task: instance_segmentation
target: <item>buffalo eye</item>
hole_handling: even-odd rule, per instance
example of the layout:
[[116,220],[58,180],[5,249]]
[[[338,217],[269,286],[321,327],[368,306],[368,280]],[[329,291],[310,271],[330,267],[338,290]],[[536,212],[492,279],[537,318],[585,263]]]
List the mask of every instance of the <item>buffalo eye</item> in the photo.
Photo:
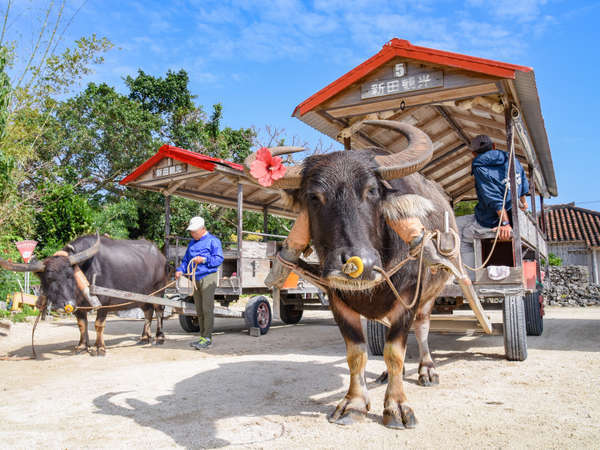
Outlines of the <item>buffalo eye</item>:
[[310,203],[314,205],[318,205],[325,204],[325,196],[320,192],[309,192],[308,195],[308,199]]
[[379,194],[379,190],[377,186],[375,185],[370,185],[366,186],[363,192],[363,199],[371,199],[378,198]]

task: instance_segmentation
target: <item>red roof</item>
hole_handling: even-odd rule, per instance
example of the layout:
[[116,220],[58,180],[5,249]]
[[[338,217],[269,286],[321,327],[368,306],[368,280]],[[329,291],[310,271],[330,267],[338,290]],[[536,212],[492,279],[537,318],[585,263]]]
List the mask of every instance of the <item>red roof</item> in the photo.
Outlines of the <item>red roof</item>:
[[588,247],[600,247],[600,212],[579,208],[572,204],[554,205],[544,211],[549,242],[584,241]]
[[321,90],[297,106],[294,111],[293,115],[299,114],[303,115],[312,110],[317,106],[334,96],[387,62],[395,57],[403,57],[424,62],[453,67],[496,77],[514,79],[516,71],[531,72],[532,68],[450,52],[412,45],[409,41],[395,38],[385,44],[381,51]]
[[205,155],[188,150],[168,145],[162,145],[156,154],[138,167],[130,174],[120,181],[120,185],[125,185],[135,180],[145,173],[164,158],[170,158],[213,172],[216,164],[223,165],[236,170],[243,172],[243,166],[239,164]]

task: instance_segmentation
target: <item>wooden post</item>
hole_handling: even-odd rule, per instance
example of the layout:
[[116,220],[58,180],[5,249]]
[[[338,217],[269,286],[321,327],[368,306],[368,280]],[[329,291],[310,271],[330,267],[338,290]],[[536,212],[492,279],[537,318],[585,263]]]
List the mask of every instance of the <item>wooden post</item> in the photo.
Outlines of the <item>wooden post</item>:
[[263,232],[264,234],[268,234],[268,208],[269,207],[265,206],[263,208]]
[[351,137],[344,137],[344,149],[347,150],[351,150]]
[[[516,176],[516,155],[513,154],[509,174],[510,185],[511,205],[511,213],[513,221],[513,247],[514,267],[522,267],[522,252],[520,230],[518,214],[519,204],[519,197],[517,189]],[[507,150],[510,156],[512,150],[514,149],[514,127],[512,115],[512,108],[513,104],[511,103],[505,109],[505,118],[507,142]]]
[[237,276],[239,284],[239,293],[241,296],[242,290],[242,248],[243,244],[242,240],[243,236],[243,186],[241,182],[238,182],[237,201],[237,241],[238,253],[236,269],[237,271]]
[[531,174],[530,189],[530,193],[532,214],[535,221],[536,244],[535,251],[536,273],[536,280],[541,283],[541,263],[539,249],[539,230],[537,216],[536,193],[535,184],[534,169],[532,169]]
[[164,230],[165,236],[165,241],[164,253],[168,265],[169,255],[169,247],[170,225],[170,204],[171,196],[167,195],[165,198],[165,226]]
[[542,230],[547,240],[547,231],[546,226],[547,228],[544,207],[544,202],[543,195],[541,194],[539,195],[540,201],[540,212],[541,224]]

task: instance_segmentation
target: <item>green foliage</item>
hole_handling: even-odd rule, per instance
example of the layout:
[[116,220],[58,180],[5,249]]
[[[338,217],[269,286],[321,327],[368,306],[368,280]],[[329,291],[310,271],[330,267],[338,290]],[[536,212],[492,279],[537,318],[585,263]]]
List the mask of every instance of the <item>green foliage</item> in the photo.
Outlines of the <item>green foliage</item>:
[[561,266],[562,264],[562,259],[556,255],[552,253],[551,252],[548,256],[548,262],[550,266]]
[[79,195],[75,194],[73,186],[69,184],[51,186],[48,191],[41,199],[42,210],[36,215],[36,239],[41,247],[41,255],[46,256],[50,255],[69,241],[80,235],[91,231],[92,219],[92,210],[85,198]]
[[474,211],[476,206],[478,202],[475,200],[471,201],[462,201],[457,203],[454,207],[455,216],[457,217],[467,215],[474,214]]
[[136,202],[132,199],[122,198],[117,202],[104,204],[92,213],[92,229],[97,230],[102,234],[106,234],[115,239],[125,239],[129,238],[129,228],[132,223],[137,223],[138,217],[138,212]]
[[0,318],[7,318],[14,322],[23,322],[27,320],[27,317],[34,317],[38,315],[39,311],[26,304],[23,304],[21,311],[16,311],[14,312],[0,309]]

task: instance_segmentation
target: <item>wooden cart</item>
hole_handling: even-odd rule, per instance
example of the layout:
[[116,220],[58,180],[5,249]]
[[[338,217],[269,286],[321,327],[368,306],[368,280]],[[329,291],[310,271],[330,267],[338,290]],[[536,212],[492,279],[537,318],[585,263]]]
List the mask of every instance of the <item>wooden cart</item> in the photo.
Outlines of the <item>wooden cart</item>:
[[[328,309],[327,299],[319,289],[305,280],[291,277],[281,290],[272,291],[264,285],[264,280],[271,267],[272,260],[285,236],[270,234],[268,228],[268,214],[274,214],[286,218],[295,219],[297,212],[288,208],[287,204],[280,191],[259,186],[247,179],[241,165],[175,147],[165,145],[152,157],[123,180],[121,184],[162,193],[165,197],[166,220],[165,227],[165,254],[176,267],[185,253],[189,239],[170,234],[170,197],[174,195],[237,210],[237,242],[224,244],[224,262],[219,268],[219,279],[215,299],[221,305],[215,308],[216,317],[243,317],[250,328],[258,328],[262,334],[268,332],[273,316],[287,324],[299,323],[306,309]],[[198,331],[198,325],[193,306],[186,308],[176,306],[182,328],[189,332]],[[263,228],[261,232],[244,230],[242,220],[243,210],[263,213]],[[182,279],[177,291],[169,293],[175,300],[193,303],[191,284]],[[237,301],[243,295],[252,295],[244,311],[229,308],[230,303]],[[260,236],[265,241],[259,242],[242,239],[249,235]],[[273,297],[273,309],[267,297]]]
[[[533,72],[531,68],[412,45],[406,40],[394,39],[384,45],[381,51],[302,102],[295,108],[293,115],[308,125],[343,144],[346,149],[358,149],[375,146],[392,150],[401,149],[407,141],[395,132],[362,124],[365,120],[382,119],[406,122],[426,132],[433,142],[434,157],[419,173],[439,184],[453,204],[477,198],[471,170],[472,155],[469,146],[470,141],[478,134],[488,134],[499,150],[513,151],[525,170],[530,184],[531,216],[526,216],[516,208],[512,208],[513,241],[499,244],[488,264],[509,266],[509,275],[501,281],[490,280],[485,269],[477,273],[473,284],[476,294],[491,307],[498,305],[487,301],[492,298],[500,298],[504,314],[503,323],[490,328],[482,326],[487,316],[476,306],[477,319],[452,314],[454,310],[467,305],[462,292],[455,283],[448,285],[438,303],[438,313],[432,317],[432,331],[483,331],[504,334],[506,355],[510,360],[524,360],[527,355],[526,334],[540,334],[542,329],[542,311],[536,286],[541,280],[541,256],[547,260],[544,223],[538,224],[536,196],[539,192],[539,209],[543,211],[543,199],[557,195],[556,179]],[[382,353],[386,330],[379,323],[368,323],[369,346],[374,353]],[[489,252],[491,235],[475,237],[476,265],[482,264]],[[515,194],[516,177],[513,169],[509,176],[513,206],[518,204]],[[529,276],[531,266],[535,273]]]

